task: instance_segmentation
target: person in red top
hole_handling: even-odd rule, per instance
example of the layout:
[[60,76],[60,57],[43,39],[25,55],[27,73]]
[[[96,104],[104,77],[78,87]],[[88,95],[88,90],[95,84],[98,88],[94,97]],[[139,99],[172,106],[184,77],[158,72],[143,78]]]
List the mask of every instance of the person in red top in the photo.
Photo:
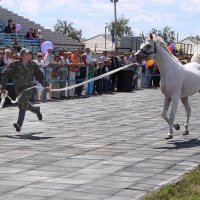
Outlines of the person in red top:
[[[75,85],[76,83],[76,79],[75,81],[76,75],[76,74],[78,67],[80,64],[80,56],[78,52],[78,50],[74,50],[74,51],[71,55],[69,59],[70,59],[71,63],[70,65],[70,69],[69,86]],[[71,97],[75,96],[75,89],[71,89],[70,91],[69,89],[69,96]]]

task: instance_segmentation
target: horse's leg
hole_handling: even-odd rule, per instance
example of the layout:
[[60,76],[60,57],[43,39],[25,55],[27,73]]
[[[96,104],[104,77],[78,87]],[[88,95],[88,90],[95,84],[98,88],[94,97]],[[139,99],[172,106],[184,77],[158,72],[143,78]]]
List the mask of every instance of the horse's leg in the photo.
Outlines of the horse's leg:
[[186,115],[186,120],[184,125],[185,131],[184,129],[183,135],[188,135],[189,133],[188,129],[189,125],[189,122],[191,114],[191,108],[188,101],[188,97],[184,97],[180,99],[182,100],[181,101],[185,108],[186,113],[187,117]]
[[162,114],[163,119],[168,123],[169,126],[170,121],[169,123],[169,118],[167,116],[167,112],[171,103],[171,98],[165,96],[164,100],[164,104]]
[[168,134],[165,139],[172,139],[173,137],[173,125],[175,118],[176,112],[178,107],[178,103],[179,99],[177,97],[173,97],[172,100],[172,104],[170,116],[169,121],[169,130]]
[[[167,112],[171,103],[171,98],[170,97],[166,97],[165,95],[164,101],[164,105],[163,109],[162,114],[163,119],[169,124],[167,125],[170,125],[170,121],[168,117],[167,116]],[[173,127],[177,130],[181,129],[180,128],[179,124],[177,123],[173,123]]]

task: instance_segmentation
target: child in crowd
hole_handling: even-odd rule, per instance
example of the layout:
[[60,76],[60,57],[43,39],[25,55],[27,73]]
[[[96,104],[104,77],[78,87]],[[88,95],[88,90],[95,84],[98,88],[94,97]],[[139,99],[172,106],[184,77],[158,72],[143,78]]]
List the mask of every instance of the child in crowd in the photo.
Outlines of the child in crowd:
[[[61,59],[59,55],[56,55],[54,59],[54,66],[52,67],[51,76],[51,81],[54,81],[51,84],[51,89],[59,89],[59,82],[58,82],[60,78],[60,67],[62,66]],[[55,92],[51,91],[51,95],[50,95],[52,99],[59,99],[60,97],[60,92]]]

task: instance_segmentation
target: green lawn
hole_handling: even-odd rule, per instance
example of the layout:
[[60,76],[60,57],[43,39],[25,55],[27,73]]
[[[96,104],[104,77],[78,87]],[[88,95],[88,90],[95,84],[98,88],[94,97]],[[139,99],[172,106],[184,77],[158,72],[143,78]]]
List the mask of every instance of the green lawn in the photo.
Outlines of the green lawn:
[[175,184],[165,185],[167,186],[162,187],[159,191],[151,193],[150,195],[144,198],[144,200],[200,200],[200,164],[195,170],[191,172],[184,175],[180,181]]

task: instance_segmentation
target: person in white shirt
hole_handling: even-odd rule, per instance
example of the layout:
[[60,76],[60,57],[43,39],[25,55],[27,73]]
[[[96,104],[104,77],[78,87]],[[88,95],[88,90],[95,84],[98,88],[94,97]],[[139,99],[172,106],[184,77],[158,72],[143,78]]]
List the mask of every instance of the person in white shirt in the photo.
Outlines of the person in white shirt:
[[[87,64],[86,63],[87,67],[82,71],[86,71],[84,72],[85,76],[83,76],[84,79],[88,79],[88,75],[89,69],[87,68],[91,67],[91,65],[93,61],[93,56],[91,52],[90,48],[87,48],[85,49],[86,53],[84,54],[86,57],[86,59],[85,60]],[[82,95],[86,95],[86,89],[88,86],[88,84],[84,85],[83,86]]]
[[4,55],[3,59],[4,65],[9,65],[11,62],[11,50],[9,49],[5,49],[4,51]]
[[[36,85],[38,88],[36,90],[36,100],[39,101],[45,101],[46,99],[46,93],[43,88],[41,84],[37,81],[36,80]],[[42,57],[43,57],[42,53],[38,53],[37,55],[37,59],[33,61],[39,66],[40,69],[43,73],[45,76],[45,66],[44,61]]]
[[42,53],[38,53],[37,55],[37,59],[33,61],[40,67],[40,69],[44,74],[45,70],[45,62],[44,62]]
[[54,66],[54,59],[53,50],[52,48],[48,48],[46,55],[44,57],[44,63],[46,68],[45,69],[45,76],[47,81],[49,81],[51,76],[50,77],[50,73],[51,69],[48,67],[50,67]]
[[[67,86],[68,73],[70,65],[70,62],[68,58],[68,54],[65,50],[65,52],[63,52],[63,56],[61,58],[61,63],[62,65],[60,73],[60,79],[63,81],[61,82],[60,83],[60,88],[63,88]],[[68,96],[66,92],[67,91],[61,91],[61,98],[66,98],[66,96]],[[67,81],[64,81],[65,80]]]
[[86,57],[86,61],[88,65],[89,63],[91,65],[93,61],[93,56],[91,52],[90,53],[90,48],[86,48],[86,55],[85,53]]
[[99,58],[99,62],[105,63],[103,62],[106,61],[108,57],[108,51],[107,50],[103,50],[102,56]]

